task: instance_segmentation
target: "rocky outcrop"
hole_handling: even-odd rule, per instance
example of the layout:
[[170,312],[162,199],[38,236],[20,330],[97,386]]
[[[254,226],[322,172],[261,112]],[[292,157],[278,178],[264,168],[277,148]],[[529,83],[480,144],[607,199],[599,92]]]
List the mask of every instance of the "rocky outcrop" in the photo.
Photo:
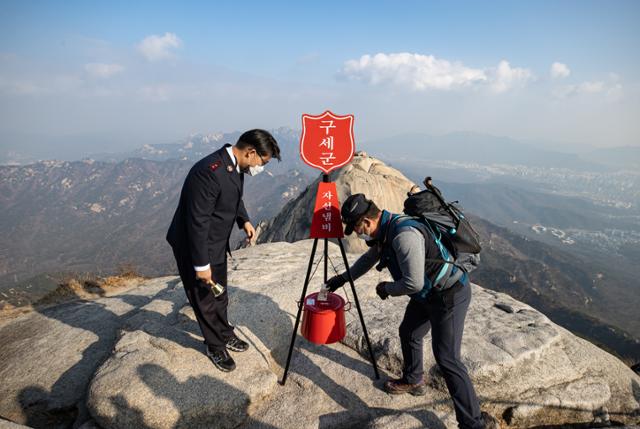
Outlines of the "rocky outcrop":
[[[336,183],[340,203],[345,201],[348,196],[358,193],[362,193],[375,202],[378,206],[398,213],[402,211],[404,200],[407,194],[415,185],[401,173],[397,170],[388,166],[378,159],[369,156],[363,152],[357,152],[350,164],[330,174],[330,181]],[[261,243],[282,241],[293,242],[308,238],[310,232],[311,218],[314,208],[318,184],[322,179],[321,175],[295,199],[287,203],[277,216],[269,221],[261,223],[257,230],[258,235],[257,242]],[[344,238],[345,249],[349,252],[360,252],[366,250],[364,243],[353,234]]]
[[115,341],[127,321],[134,316],[155,317],[156,313],[148,313],[142,308],[145,304],[169,297],[180,301],[180,307],[184,305],[182,297],[172,292],[178,283],[173,278],[151,280],[136,288],[116,296],[94,300],[79,300],[33,312],[3,323],[0,327],[0,378],[2,382],[0,396],[0,415],[10,420],[38,427],[67,427],[77,420],[87,420],[85,400],[87,386],[99,365],[110,356]]
[[255,347],[242,356],[242,371],[235,371],[222,377],[213,371],[210,361],[204,354],[200,341],[193,339],[189,348],[175,338],[197,326],[191,307],[182,307],[181,320],[170,329],[163,325],[144,320],[122,336],[116,345],[111,358],[103,364],[95,375],[89,389],[89,406],[98,424],[103,427],[151,427],[155,428],[196,427],[208,428],[212,427],[233,428],[244,422],[256,406],[276,388],[277,377]]
[[[467,316],[462,350],[463,360],[468,369],[480,397],[484,399],[486,408],[504,419],[508,425],[527,426],[556,423],[564,420],[585,421],[612,408],[611,402],[612,398],[626,398],[613,407],[618,409],[635,410],[639,399],[637,380],[629,379],[630,371],[618,359],[554,324],[544,315],[504,294],[473,286],[473,304]],[[377,341],[381,361],[387,369],[397,374],[401,373],[402,356],[398,337],[389,335],[389,326],[398,326],[402,319],[402,311],[394,311],[398,304],[384,301],[368,300],[364,309],[365,313],[374,315],[368,326],[370,336],[377,339],[384,338],[384,342]],[[425,351],[425,366],[430,368],[429,383],[438,390],[445,390],[444,384],[432,354]],[[365,342],[359,324],[353,320],[348,327],[350,334],[344,342],[364,353]]]
[[[86,428],[239,427],[289,428],[324,427],[456,427],[451,404],[431,353],[429,337],[425,343],[425,363],[430,387],[426,397],[397,397],[384,394],[368,360],[355,310],[347,313],[348,331],[344,343],[318,347],[299,337],[286,386],[279,385],[309,256],[312,242],[306,240],[295,243],[271,243],[236,251],[230,265],[230,319],[239,335],[252,344],[249,352],[234,354],[239,368],[233,373],[221,373],[207,360],[197,326],[177,278],[159,278],[117,296],[90,301],[78,301],[22,316],[0,326],[1,357],[0,416],[15,422],[37,427],[70,427],[84,424]],[[500,419],[503,425],[522,426],[567,423],[588,423],[606,419],[631,424],[640,422],[640,377],[616,358],[552,323],[544,315],[504,294],[474,286],[463,343],[462,355],[476,386],[484,410]],[[383,377],[399,374],[401,360],[397,330],[407,298],[379,301],[373,289],[387,275],[372,271],[357,282],[358,294]],[[330,245],[331,266],[341,269],[339,249]],[[322,264],[311,281],[309,293],[319,288]]]
[[26,426],[17,424],[0,418],[0,429],[20,429],[29,428]]

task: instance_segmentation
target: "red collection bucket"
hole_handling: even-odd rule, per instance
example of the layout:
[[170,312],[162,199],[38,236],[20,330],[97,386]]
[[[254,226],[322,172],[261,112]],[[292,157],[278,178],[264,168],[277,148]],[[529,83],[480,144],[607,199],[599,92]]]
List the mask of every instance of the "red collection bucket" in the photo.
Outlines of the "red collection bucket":
[[345,309],[345,300],[340,296],[333,293],[328,293],[327,301],[318,301],[316,292],[307,296],[304,301],[304,309],[302,321],[301,334],[308,340],[316,344],[330,344],[342,340],[346,334],[345,316],[344,312],[350,310],[350,303],[348,308]]

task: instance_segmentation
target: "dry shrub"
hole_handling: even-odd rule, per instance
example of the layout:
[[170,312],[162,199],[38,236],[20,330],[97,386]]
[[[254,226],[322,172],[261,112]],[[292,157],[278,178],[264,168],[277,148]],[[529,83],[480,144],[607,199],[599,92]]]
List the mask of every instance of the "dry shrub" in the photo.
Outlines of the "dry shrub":
[[100,287],[105,290],[116,289],[126,287],[130,287],[138,284],[147,278],[141,275],[140,275],[136,267],[133,263],[124,263],[119,266],[116,275],[106,277],[100,279]]
[[133,264],[127,263],[119,267],[116,275],[101,277],[95,274],[85,273],[74,273],[62,275],[56,279],[57,287],[43,297],[32,304],[16,307],[6,301],[0,301],[0,320],[13,317],[31,311],[35,308],[39,309],[79,299],[89,300],[111,295],[136,287],[147,278],[140,275]]
[[136,265],[130,262],[128,262],[119,265],[117,272],[117,276],[123,278],[142,279],[146,277],[140,275]]

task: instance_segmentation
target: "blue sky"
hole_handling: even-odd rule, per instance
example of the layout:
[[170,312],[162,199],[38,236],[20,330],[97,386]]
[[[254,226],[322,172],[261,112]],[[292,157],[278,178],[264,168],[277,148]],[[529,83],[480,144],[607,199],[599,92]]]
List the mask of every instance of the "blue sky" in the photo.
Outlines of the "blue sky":
[[50,151],[58,145],[84,152],[118,150],[146,143],[174,141],[192,133],[241,130],[256,127],[300,126],[300,115],[328,110],[356,115],[356,138],[368,139],[410,132],[437,134],[458,131],[473,131],[537,141],[554,141],[595,146],[640,145],[638,119],[640,111],[639,1],[393,2],[330,2],[302,4],[282,2],[132,2],[63,2],[3,1],[0,17],[0,143],[6,151],[46,144]]

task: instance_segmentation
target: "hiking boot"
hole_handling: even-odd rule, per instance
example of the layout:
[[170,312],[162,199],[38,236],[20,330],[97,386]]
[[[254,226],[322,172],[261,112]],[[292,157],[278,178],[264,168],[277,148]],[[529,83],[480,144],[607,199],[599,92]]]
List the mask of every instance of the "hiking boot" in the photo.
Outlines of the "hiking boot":
[[232,351],[237,352],[241,352],[245,351],[249,348],[249,344],[241,339],[234,335],[233,337],[229,338],[226,342],[226,348]]
[[403,379],[393,379],[385,382],[384,387],[385,392],[392,394],[403,394],[408,393],[415,396],[421,396],[426,394],[426,384],[422,381],[415,384],[408,383]]
[[236,367],[235,362],[226,349],[218,350],[210,350],[207,348],[206,354],[217,368],[224,372],[228,372],[233,371]]
[[484,426],[484,429],[500,429],[500,424],[498,420],[494,417],[488,413],[483,411],[482,413],[481,411],[481,418],[483,422]]

